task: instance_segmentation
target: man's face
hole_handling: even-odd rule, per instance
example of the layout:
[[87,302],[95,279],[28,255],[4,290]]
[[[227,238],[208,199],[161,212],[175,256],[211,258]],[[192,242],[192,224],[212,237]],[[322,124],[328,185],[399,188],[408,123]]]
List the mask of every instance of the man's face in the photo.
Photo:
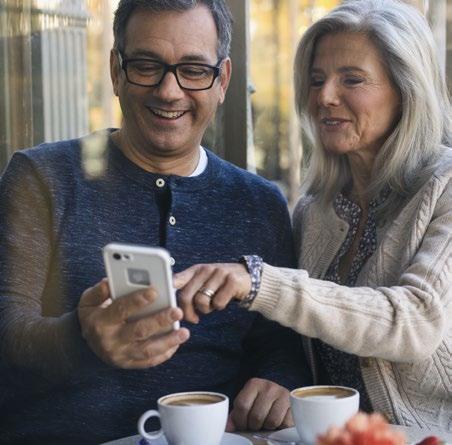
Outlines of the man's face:
[[[124,71],[120,69],[117,53],[113,50],[111,60],[111,70],[114,92],[119,98],[124,117],[122,132],[123,140],[145,155],[147,154],[168,157],[184,155],[197,150],[207,126],[213,117],[218,104],[223,102],[230,75],[230,59],[223,61],[220,77],[215,80],[211,89],[199,91],[188,91],[180,88],[173,73],[168,72],[158,87],[144,87],[128,83]],[[123,53],[124,59],[139,58],[147,58],[170,64],[194,62],[216,65],[218,61],[217,52],[217,34],[214,20],[209,10],[202,5],[187,11],[165,11],[156,13],[141,9],[135,10],[127,23]]]

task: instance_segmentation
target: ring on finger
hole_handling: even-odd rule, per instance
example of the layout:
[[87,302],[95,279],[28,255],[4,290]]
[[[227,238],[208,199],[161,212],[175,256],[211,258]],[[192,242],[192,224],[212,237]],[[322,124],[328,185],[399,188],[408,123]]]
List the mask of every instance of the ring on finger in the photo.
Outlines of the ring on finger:
[[210,289],[206,287],[203,287],[198,290],[198,293],[200,293],[206,296],[210,299],[212,299],[214,296],[216,292],[211,289]]

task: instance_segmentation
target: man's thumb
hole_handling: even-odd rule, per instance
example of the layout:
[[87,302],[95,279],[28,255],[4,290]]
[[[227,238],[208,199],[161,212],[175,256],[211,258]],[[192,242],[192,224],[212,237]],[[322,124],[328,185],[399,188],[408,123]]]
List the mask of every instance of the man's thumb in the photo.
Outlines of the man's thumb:
[[108,284],[108,280],[105,278],[98,283],[94,286],[85,290],[80,299],[79,307],[94,306],[99,306],[106,302],[110,296]]

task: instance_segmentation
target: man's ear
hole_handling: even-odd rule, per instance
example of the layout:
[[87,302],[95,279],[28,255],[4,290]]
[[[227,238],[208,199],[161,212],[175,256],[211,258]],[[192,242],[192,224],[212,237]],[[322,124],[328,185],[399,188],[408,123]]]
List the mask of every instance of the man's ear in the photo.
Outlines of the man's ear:
[[117,51],[118,50],[112,49],[110,53],[110,74],[112,82],[113,91],[116,96],[120,95],[119,94],[119,83],[120,69],[118,56]]
[[231,76],[232,68],[232,63],[230,58],[226,58],[222,63],[222,65],[220,77],[220,96],[219,101],[221,105],[224,102],[227,89],[228,88]]

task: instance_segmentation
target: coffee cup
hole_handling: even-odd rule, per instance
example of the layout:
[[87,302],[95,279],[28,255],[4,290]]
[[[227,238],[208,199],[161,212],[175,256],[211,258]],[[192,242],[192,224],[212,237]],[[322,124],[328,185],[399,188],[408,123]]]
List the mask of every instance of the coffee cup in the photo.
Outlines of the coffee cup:
[[[229,400],[227,396],[219,393],[199,391],[200,392],[187,392],[171,394],[159,398],[157,402],[158,410],[150,410],[143,413],[138,422],[138,431],[144,439],[155,440],[164,434],[169,445],[178,445],[182,443],[186,445],[219,445],[225,430],[227,420]],[[145,429],[145,422],[153,417],[160,418],[161,429],[149,432]]]
[[319,434],[323,434],[332,426],[342,427],[348,419],[358,412],[359,406],[359,392],[351,388],[339,386],[323,386],[313,386],[303,387],[293,390],[290,394],[290,399],[293,418],[298,433],[302,442],[306,444],[314,444]]

